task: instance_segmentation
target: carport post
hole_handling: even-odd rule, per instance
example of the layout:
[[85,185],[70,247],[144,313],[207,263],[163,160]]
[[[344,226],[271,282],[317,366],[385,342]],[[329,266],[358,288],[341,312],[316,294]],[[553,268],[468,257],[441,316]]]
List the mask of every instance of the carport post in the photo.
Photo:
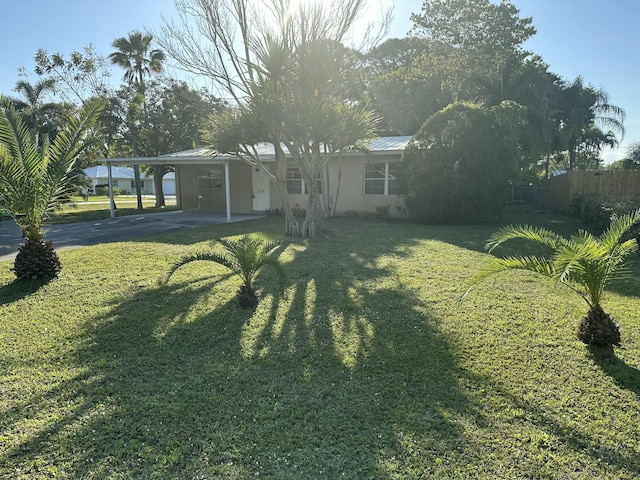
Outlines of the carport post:
[[229,172],[230,170],[228,161],[225,161],[224,165],[225,167],[225,195],[226,207],[227,223],[231,223],[231,217],[230,194],[230,187]]
[[110,218],[115,218],[115,206],[113,194],[113,187],[112,168],[111,164],[107,163],[108,177],[108,184],[110,203]]

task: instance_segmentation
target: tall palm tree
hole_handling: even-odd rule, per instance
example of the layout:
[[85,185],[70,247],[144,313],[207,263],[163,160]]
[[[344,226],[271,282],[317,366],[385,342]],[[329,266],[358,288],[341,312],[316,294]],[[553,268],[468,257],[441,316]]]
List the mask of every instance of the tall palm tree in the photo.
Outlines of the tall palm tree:
[[144,93],[145,89],[145,77],[149,77],[152,73],[160,73],[163,68],[163,63],[165,59],[164,51],[157,49],[150,50],[150,46],[153,39],[152,35],[136,31],[129,33],[128,37],[117,38],[111,45],[117,50],[108,56],[112,63],[124,69],[125,73],[123,79],[128,83],[136,86],[139,92]]
[[620,134],[621,140],[624,135],[624,125],[625,113],[623,108],[610,104],[608,94],[602,89],[596,89],[590,86],[585,87],[581,77],[577,77],[572,83],[564,86],[561,91],[560,98],[562,112],[561,116],[563,125],[562,130],[565,136],[567,149],[569,153],[569,169],[574,170],[576,156],[579,143],[584,132],[590,128],[596,127],[604,129],[605,133],[609,131]]
[[[164,52],[158,49],[149,50],[153,39],[152,35],[135,31],[130,33],[128,37],[117,38],[111,45],[117,50],[109,55],[110,62],[126,70],[123,79],[128,83],[135,86],[139,95],[143,97],[143,110],[147,111],[144,106],[145,78],[153,73],[161,73],[165,56]],[[134,169],[134,177],[137,199],[137,209],[142,210],[140,171],[139,165],[135,164]],[[132,140],[133,156],[138,157],[137,135],[134,134]],[[162,172],[154,167],[156,176]]]
[[285,272],[281,262],[273,250],[282,243],[278,241],[267,242],[248,235],[243,235],[239,240],[225,239],[218,240],[224,249],[225,253],[211,252],[200,252],[182,257],[170,270],[166,278],[167,282],[178,268],[195,261],[212,261],[225,267],[241,278],[242,283],[237,292],[236,297],[241,307],[246,308],[255,308],[258,303],[258,295],[254,283],[256,277],[263,268],[268,266],[274,269],[281,279],[285,278]]
[[527,226],[508,226],[493,234],[487,244],[487,250],[491,252],[502,243],[512,239],[523,239],[540,245],[548,254],[540,256],[511,256],[503,258],[495,258],[488,262],[477,276],[476,280],[482,279],[493,273],[513,269],[528,270],[554,279],[561,285],[566,286],[580,295],[588,305],[589,309],[579,326],[578,337],[596,356],[609,357],[614,356],[613,347],[620,345],[620,333],[617,324],[602,308],[601,302],[607,282],[625,276],[624,261],[627,256],[638,249],[636,238],[621,241],[626,232],[635,224],[640,222],[640,209],[613,220],[609,228],[597,238],[582,229],[568,239],[546,229]]
[[25,240],[15,260],[13,271],[18,279],[35,279],[55,276],[59,273],[61,266],[51,242],[44,242],[43,223],[46,215],[68,196],[73,165],[78,156],[90,145],[89,131],[95,123],[103,107],[103,101],[86,102],[80,112],[68,120],[52,141],[46,136],[40,141],[37,131],[28,127],[8,99],[0,97],[0,207],[8,210],[22,232]]

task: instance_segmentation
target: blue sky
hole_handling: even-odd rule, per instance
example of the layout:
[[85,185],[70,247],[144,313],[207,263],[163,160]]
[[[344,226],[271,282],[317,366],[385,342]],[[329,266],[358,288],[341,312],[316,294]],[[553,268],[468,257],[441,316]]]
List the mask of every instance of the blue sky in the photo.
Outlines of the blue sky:
[[[526,44],[527,48],[541,55],[550,66],[550,70],[569,80],[581,75],[585,82],[607,91],[613,104],[623,107],[627,112],[626,132],[621,148],[605,154],[605,161],[609,162],[622,157],[629,142],[640,141],[640,51],[638,47],[637,32],[640,17],[640,3],[636,0],[611,0],[605,3],[600,0],[511,0],[524,16],[531,16],[538,33]],[[38,48],[67,55],[73,50],[80,50],[90,43],[103,55],[110,53],[112,40],[134,30],[157,29],[162,23],[162,16],[170,17],[174,12],[172,0],[111,0],[107,1],[67,0],[35,0],[18,2],[5,0],[2,10],[4,22],[0,34],[0,93],[11,95],[21,66],[29,72],[33,69],[33,55]],[[391,36],[404,37],[412,25],[408,17],[413,12],[420,12],[422,0],[395,0],[395,18]],[[113,78],[114,86],[120,82],[120,72],[116,71]],[[372,0],[389,5],[393,0]],[[369,15],[374,16],[375,9],[371,9]]]

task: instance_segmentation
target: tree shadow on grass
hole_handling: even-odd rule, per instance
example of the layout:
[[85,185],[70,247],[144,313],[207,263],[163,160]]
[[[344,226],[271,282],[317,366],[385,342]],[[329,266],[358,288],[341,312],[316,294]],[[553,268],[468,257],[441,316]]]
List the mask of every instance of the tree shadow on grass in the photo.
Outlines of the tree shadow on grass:
[[[573,415],[551,409],[542,402],[533,397],[524,398],[513,394],[503,387],[488,379],[477,378],[476,381],[484,385],[492,385],[493,393],[505,400],[509,407],[523,413],[513,418],[513,429],[517,431],[523,423],[534,426],[536,430],[526,429],[528,437],[515,436],[522,444],[519,448],[531,449],[538,454],[533,456],[535,464],[528,465],[530,474],[535,472],[534,468],[558,475],[558,471],[554,469],[561,455],[554,458],[554,453],[561,448],[567,448],[592,459],[592,467],[605,467],[604,470],[589,471],[589,475],[604,475],[605,471],[612,475],[616,472],[621,474],[620,478],[628,478],[627,475],[632,472],[636,475],[640,472],[640,461],[633,441],[628,442],[626,438],[606,438],[606,443],[590,434],[589,422],[601,420],[597,415],[608,415],[595,404],[589,414],[577,418]],[[600,367],[614,378],[621,387],[629,389],[637,393],[638,385],[632,386],[629,382],[638,381],[637,370],[620,363],[601,362]],[[535,437],[535,430],[543,433]],[[581,420],[583,424],[577,424],[575,420]],[[575,461],[577,470],[580,463]],[[513,454],[521,454],[516,450]]]
[[[19,432],[21,423],[26,417],[40,425],[4,451],[0,471],[21,471],[25,478],[46,478],[52,471],[63,477],[109,476],[115,473],[136,478],[148,477],[157,471],[170,472],[176,453],[192,449],[191,433],[181,423],[187,417],[195,418],[213,399],[199,393],[210,387],[207,372],[218,368],[215,357],[231,355],[234,349],[220,338],[235,339],[238,335],[237,329],[248,317],[249,313],[236,308],[232,297],[222,301],[210,302],[210,292],[226,282],[202,278],[194,285],[188,281],[159,286],[116,301],[108,312],[93,319],[87,327],[86,344],[75,352],[75,363],[71,368],[79,372],[65,380],[52,382],[53,387],[44,394],[26,398],[3,414],[2,432]],[[192,392],[198,402],[189,402]],[[171,445],[165,450],[159,450],[159,445]],[[189,314],[196,307],[197,313]]]
[[[26,478],[47,478],[53,468],[59,477],[202,478],[246,478],[256,476],[284,479],[313,478],[440,478],[485,476],[499,478],[502,457],[494,461],[481,458],[475,433],[491,424],[478,392],[490,380],[477,378],[459,366],[459,351],[441,326],[444,320],[429,301],[404,286],[394,269],[394,257],[407,257],[419,236],[403,232],[346,227],[333,237],[296,244],[288,267],[292,283],[284,293],[261,277],[263,298],[255,312],[238,308],[233,298],[238,283],[218,277],[196,277],[185,270],[168,284],[140,291],[112,303],[88,324],[85,343],[74,351],[71,367],[78,373],[53,384],[47,394],[23,400],[2,419],[2,431],[22,436],[5,452],[0,474],[20,468]],[[41,418],[41,428],[25,433],[19,426],[24,417]],[[527,476],[526,464],[517,475]],[[362,242],[362,234],[376,241]]]
[[[338,238],[307,243],[307,248],[298,252],[290,267],[298,279],[284,295],[268,295],[241,337],[241,352],[248,361],[280,369],[284,384],[271,389],[286,423],[294,419],[294,431],[288,433],[288,442],[275,442],[269,451],[279,458],[287,458],[299,466],[299,478],[383,478],[393,475],[439,475],[444,471],[444,459],[451,463],[473,455],[474,439],[467,435],[462,425],[482,423],[481,415],[468,401],[458,381],[461,374],[447,338],[440,333],[436,316],[410,292],[396,287],[394,274],[389,268],[378,265],[378,256],[403,252],[414,240],[376,236],[377,241],[355,250],[348,247],[349,237],[343,230]],[[271,474],[277,478],[297,478],[272,465]],[[278,420],[276,428],[285,432],[286,427]]]
[[612,378],[615,383],[623,389],[632,392],[640,399],[640,370],[633,366],[626,363],[623,360],[617,359],[615,361],[595,360],[596,364],[602,369],[602,371]]
[[55,279],[53,278],[45,278],[47,279],[29,280],[31,281],[19,280],[14,280],[6,285],[0,286],[0,305],[6,305],[25,298],[35,293],[40,289]]
[[293,283],[284,293],[268,283],[263,284],[263,300],[255,312],[238,308],[233,297],[237,283],[183,275],[164,285],[141,291],[115,302],[89,324],[85,344],[75,351],[73,366],[79,373],[55,384],[46,394],[21,401],[3,420],[4,431],[19,432],[21,417],[43,418],[42,426],[19,440],[4,453],[3,472],[15,467],[33,478],[44,477],[53,470],[62,477],[202,478],[245,478],[258,475],[273,478],[383,478],[428,456],[437,474],[437,458],[451,457],[457,448],[472,449],[473,440],[466,437],[457,420],[475,416],[457,382],[458,372],[448,342],[438,331],[436,319],[413,308],[415,300],[386,286],[375,287],[380,277],[389,277],[387,269],[376,266],[375,256],[395,246],[391,238],[357,251],[336,252],[328,264],[321,257],[339,246],[327,239],[309,243],[310,252],[301,251],[289,266]]

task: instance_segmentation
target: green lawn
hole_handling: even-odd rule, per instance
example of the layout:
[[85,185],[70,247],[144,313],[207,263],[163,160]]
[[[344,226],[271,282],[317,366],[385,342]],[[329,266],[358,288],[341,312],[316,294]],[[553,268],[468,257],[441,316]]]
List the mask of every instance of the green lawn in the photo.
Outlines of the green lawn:
[[[72,203],[64,206],[59,210],[54,211],[46,221],[46,225],[99,220],[109,218],[110,214],[109,198],[105,196],[90,196],[86,202],[80,197],[72,197]],[[135,196],[117,196],[115,200],[118,216],[131,215],[136,215],[141,213],[137,208],[137,200]],[[165,198],[166,207],[162,208],[155,208],[155,197],[151,196],[143,196],[143,213],[153,213],[165,211],[177,210],[174,196]]]
[[[137,241],[59,252],[64,267],[60,278],[33,289],[13,284],[8,262],[0,263],[0,478],[34,479],[77,478],[239,479],[244,478],[302,479],[399,479],[448,478],[509,479],[628,479],[640,477],[640,260],[633,258],[633,278],[612,286],[603,304],[620,322],[624,345],[618,364],[595,362],[576,338],[577,323],[587,306],[580,298],[532,274],[512,272],[497,275],[474,289],[462,306],[457,301],[486,257],[481,246],[498,225],[424,226],[352,220],[329,221],[330,235],[312,241],[287,243],[281,254],[287,264],[291,284],[281,293],[270,275],[261,277],[262,299],[256,312],[239,309],[232,298],[239,281],[214,264],[195,263],[178,270],[167,285],[157,283],[180,255],[207,247],[211,238],[253,232],[274,239],[282,232],[282,219],[267,219],[172,233]],[[555,215],[505,218],[539,223],[567,234],[578,227],[571,219]]]

